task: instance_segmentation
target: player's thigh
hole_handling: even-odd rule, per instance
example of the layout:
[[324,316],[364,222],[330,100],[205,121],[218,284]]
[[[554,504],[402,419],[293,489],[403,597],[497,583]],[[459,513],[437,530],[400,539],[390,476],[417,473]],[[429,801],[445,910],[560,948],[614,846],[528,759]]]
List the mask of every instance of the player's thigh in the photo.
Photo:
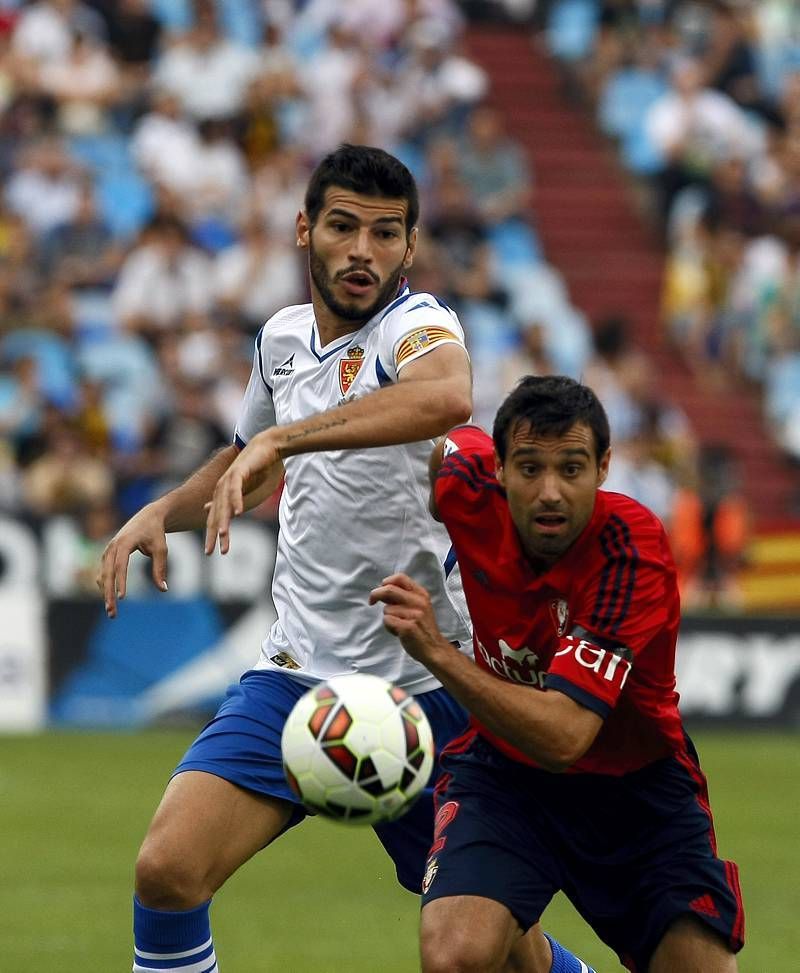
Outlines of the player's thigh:
[[[512,948],[522,935],[519,925],[507,907],[491,899],[478,896],[467,895],[439,898],[425,904],[421,912],[420,929],[420,947],[423,973],[444,973],[455,970],[483,971],[490,973],[503,971]],[[550,968],[544,965],[543,973]]]
[[150,825],[139,855],[139,879],[146,884],[149,874],[157,883],[171,880],[192,887],[200,887],[205,894],[211,895],[244,863],[286,829],[294,808],[287,801],[257,794],[212,774],[199,771],[187,771],[172,778]]
[[717,933],[693,917],[685,916],[675,921],[668,929],[655,951],[648,968],[648,973],[674,973],[679,970],[683,973],[736,973],[738,967],[736,959],[729,947]]

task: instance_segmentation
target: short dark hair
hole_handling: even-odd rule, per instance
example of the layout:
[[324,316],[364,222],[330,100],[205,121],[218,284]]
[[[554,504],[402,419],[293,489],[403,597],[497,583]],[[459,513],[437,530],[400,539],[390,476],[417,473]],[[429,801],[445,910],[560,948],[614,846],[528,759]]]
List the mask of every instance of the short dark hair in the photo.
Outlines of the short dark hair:
[[310,177],[304,201],[306,215],[313,227],[322,209],[327,189],[334,185],[360,194],[406,200],[407,205],[405,224],[407,235],[416,226],[419,218],[419,198],[415,179],[406,166],[396,158],[383,150],[375,147],[345,143],[322,159]]
[[504,462],[510,429],[519,421],[527,422],[537,434],[547,436],[562,436],[578,422],[586,423],[594,435],[598,463],[610,446],[610,433],[608,420],[605,410],[592,389],[566,376],[525,376],[499,407],[493,427],[493,438],[498,457]]

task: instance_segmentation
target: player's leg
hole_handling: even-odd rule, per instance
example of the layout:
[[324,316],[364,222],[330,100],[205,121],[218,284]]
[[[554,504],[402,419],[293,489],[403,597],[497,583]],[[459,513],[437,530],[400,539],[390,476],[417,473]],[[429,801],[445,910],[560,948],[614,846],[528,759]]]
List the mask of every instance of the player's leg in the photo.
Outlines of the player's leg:
[[442,759],[442,774],[437,789],[437,810],[433,839],[422,884],[421,945],[423,970],[497,970],[506,973],[592,973],[587,966],[540,930],[539,917],[559,885],[558,867],[549,850],[547,838],[520,811],[515,786],[505,775],[509,762],[472,733],[449,746]]
[[306,687],[280,673],[250,672],[232,689],[214,720],[205,727],[180,764],[151,823],[137,861],[134,905],[135,973],[158,970],[162,973],[217,973],[209,916],[211,896],[245,861],[304,816],[283,776],[279,737],[287,715]]
[[[744,945],[744,918],[736,864],[718,859],[704,778],[691,753],[659,761],[623,778],[604,778],[599,775],[563,775],[553,781],[559,800],[549,802],[563,851],[569,895],[576,908],[629,969],[651,973],[700,973],[731,973],[736,970],[734,954]],[[579,829],[585,807],[592,808],[591,828]]]
[[[510,973],[518,971],[550,971],[552,963],[551,949],[548,941],[536,925],[537,936],[524,936],[516,919],[505,905],[490,898],[470,895],[439,898],[426,904],[421,913],[420,932],[420,952],[423,973]],[[516,960],[511,960],[512,949],[524,939],[527,947]]]
[[293,811],[289,803],[255,794],[210,773],[191,771],[172,777],[143,842],[136,864],[136,896],[147,908],[176,911],[192,909],[209,899],[236,870],[283,831]]
[[728,945],[719,934],[691,916],[685,916],[672,923],[657,948],[647,969],[649,973],[674,973],[677,969],[683,973],[737,973],[738,967],[735,956]]

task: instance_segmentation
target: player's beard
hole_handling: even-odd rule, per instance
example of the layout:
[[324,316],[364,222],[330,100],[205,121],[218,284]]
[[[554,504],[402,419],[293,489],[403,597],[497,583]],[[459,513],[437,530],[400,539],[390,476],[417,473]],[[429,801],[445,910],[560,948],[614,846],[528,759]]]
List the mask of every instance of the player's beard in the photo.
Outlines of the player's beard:
[[[404,269],[403,262],[387,276],[385,284],[380,288],[374,301],[366,308],[360,307],[340,301],[334,296],[333,283],[325,265],[314,249],[313,243],[309,242],[309,269],[312,280],[322,300],[328,309],[340,319],[348,322],[363,323],[370,319],[396,296]],[[344,274],[363,269],[351,267],[340,273]],[[372,271],[365,271],[371,275]]]

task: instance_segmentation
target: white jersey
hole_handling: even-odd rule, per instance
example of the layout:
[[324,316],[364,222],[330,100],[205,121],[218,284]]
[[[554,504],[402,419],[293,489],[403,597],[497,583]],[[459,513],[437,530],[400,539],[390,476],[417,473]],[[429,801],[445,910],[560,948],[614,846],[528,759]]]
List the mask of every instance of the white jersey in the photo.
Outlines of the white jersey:
[[[309,683],[354,671],[375,673],[414,693],[435,689],[439,682],[421,665],[405,653],[399,643],[383,626],[383,605],[368,606],[368,593],[390,574],[403,571],[428,589],[442,634],[470,651],[470,628],[458,570],[447,532],[428,512],[428,461],[434,442],[426,441],[365,449],[305,453],[285,458],[286,478],[279,509],[279,537],[272,592],[277,618],[264,642],[257,669],[278,667]],[[322,347],[311,304],[287,307],[270,318],[257,337],[253,369],[237,422],[235,440],[241,447],[266,426],[296,422],[396,382],[403,367],[444,343],[464,344],[463,331],[455,314],[430,294],[410,292],[406,285],[394,301],[357,330]]]

